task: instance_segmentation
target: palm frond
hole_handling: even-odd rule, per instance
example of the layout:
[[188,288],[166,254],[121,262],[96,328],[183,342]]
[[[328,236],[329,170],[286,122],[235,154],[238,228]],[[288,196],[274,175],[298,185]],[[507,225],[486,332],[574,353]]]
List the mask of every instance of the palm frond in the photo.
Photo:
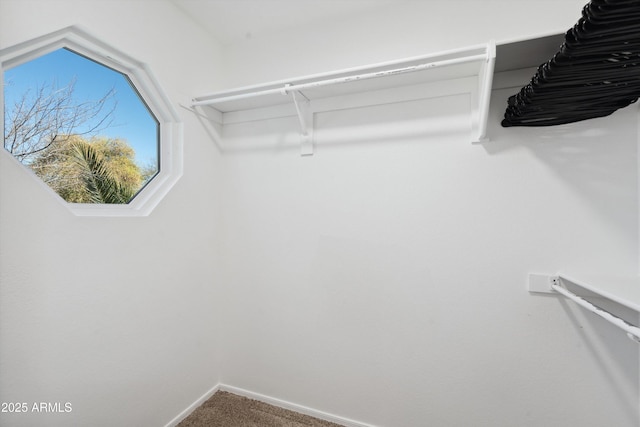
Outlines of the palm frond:
[[91,203],[106,204],[125,204],[129,202],[134,195],[133,190],[127,186],[121,184],[109,166],[103,155],[89,143],[83,140],[79,140],[72,143],[72,156],[75,163],[80,167],[81,171],[80,175],[85,187]]

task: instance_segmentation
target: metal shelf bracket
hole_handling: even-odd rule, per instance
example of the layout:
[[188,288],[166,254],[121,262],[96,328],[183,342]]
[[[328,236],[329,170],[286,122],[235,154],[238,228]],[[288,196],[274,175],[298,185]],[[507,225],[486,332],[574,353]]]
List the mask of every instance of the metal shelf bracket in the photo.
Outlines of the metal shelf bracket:
[[285,94],[290,93],[294,103],[301,132],[300,139],[301,137],[301,156],[308,156],[313,155],[314,151],[313,142],[313,113],[311,109],[310,101],[299,91],[294,90],[292,91],[287,91],[290,85],[286,84],[283,90]]

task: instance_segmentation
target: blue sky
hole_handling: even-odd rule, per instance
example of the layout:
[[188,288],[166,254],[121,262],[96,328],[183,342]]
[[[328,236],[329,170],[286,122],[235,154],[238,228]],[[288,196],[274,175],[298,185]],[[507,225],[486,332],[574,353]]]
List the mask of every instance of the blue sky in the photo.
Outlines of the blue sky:
[[[31,89],[32,92],[44,84],[50,85],[54,83],[59,88],[67,86],[75,78],[74,98],[79,102],[100,99],[114,87],[117,107],[114,113],[112,125],[100,132],[101,136],[125,139],[136,151],[136,162],[141,166],[158,163],[158,147],[157,124],[155,120],[130,84],[129,80],[122,74],[65,49],[59,49],[55,51],[20,65],[4,71],[4,86],[5,108],[9,111],[15,99],[20,99],[26,90]],[[107,111],[112,107],[108,106]]]

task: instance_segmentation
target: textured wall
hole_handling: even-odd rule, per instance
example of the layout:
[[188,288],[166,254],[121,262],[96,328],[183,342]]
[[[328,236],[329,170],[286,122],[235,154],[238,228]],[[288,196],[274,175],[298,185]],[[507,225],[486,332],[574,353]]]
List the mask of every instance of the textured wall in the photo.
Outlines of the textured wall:
[[0,153],[0,400],[4,402],[71,402],[73,412],[61,414],[0,414],[1,425],[164,425],[219,381],[216,359],[219,349],[213,336],[215,275],[213,269],[216,235],[211,219],[215,217],[216,154],[195,118],[176,104],[207,87],[217,65],[215,44],[205,38],[172,4],[161,1],[0,1],[0,39],[2,48],[71,25],[79,25],[109,44],[148,64],[184,121],[184,176],[149,216],[141,218],[78,218],[63,206],[4,151]]
[[[459,426],[638,425],[638,348],[624,334],[557,298],[530,296],[526,289],[528,272],[554,273],[560,269],[637,273],[637,113],[634,106],[610,117],[561,128],[506,130],[498,126],[508,96],[520,88],[494,90],[489,132],[492,141],[476,147],[469,143],[469,98],[461,95],[388,106],[317,114],[316,119],[317,152],[313,158],[298,158],[293,119],[228,127],[226,136],[224,216],[225,272],[223,300],[225,318],[222,382],[380,426]],[[228,80],[245,84],[381,61],[495,40],[517,39],[533,34],[561,33],[578,19],[582,2],[408,2],[395,9],[343,22],[253,37],[224,49]]]
[[0,415],[0,425],[164,425],[220,380],[227,384],[379,426],[461,426],[638,425],[638,347],[616,329],[553,297],[533,297],[525,290],[528,272],[553,273],[559,269],[638,272],[637,115],[634,106],[605,118],[561,128],[539,129],[501,129],[498,123],[511,88],[494,91],[489,132],[492,142],[474,146],[469,143],[469,96],[455,95],[394,105],[316,114],[317,155],[299,158],[295,121],[287,119],[227,127],[223,153],[218,151],[195,118],[176,104],[225,85],[245,84],[360,65],[480,43],[563,31],[578,18],[582,2],[498,1],[399,2],[399,7],[325,24],[254,36],[221,49],[169,3],[158,1],[0,1],[0,48],[76,23],[149,65],[185,120],[185,175],[148,218],[74,218],[4,153],[0,159],[0,401],[72,402],[71,414]]
[[[484,43],[491,39],[501,42],[543,35],[563,33],[577,22],[586,0],[417,0],[397,0],[390,6],[374,8],[337,19],[319,21],[297,26],[294,17],[283,30],[257,31],[248,38],[238,39],[224,46],[224,59],[225,81],[229,86],[245,85],[381,62]],[[283,8],[294,0],[272,0],[273,4]],[[309,2],[309,14],[313,14],[314,0]],[[325,7],[332,1],[320,1]],[[244,4],[251,4],[253,0],[244,0]]]
[[[602,122],[579,125],[564,131],[503,130],[497,124],[508,89],[495,92],[490,141],[484,147],[469,144],[468,97],[454,96],[393,106],[317,115],[317,152],[313,158],[299,158],[291,135],[292,149],[287,151],[277,141],[269,148],[238,151],[225,158],[224,234],[225,240],[224,320],[222,382],[381,426],[451,425],[504,426],[585,425],[637,425],[638,349],[623,333],[555,298],[530,296],[526,289],[528,272],[553,273],[560,269],[636,272],[636,112],[630,108]],[[254,130],[260,136],[295,129],[295,122],[284,123]],[[229,131],[227,143],[241,145],[251,125]],[[406,135],[407,127],[423,131]]]

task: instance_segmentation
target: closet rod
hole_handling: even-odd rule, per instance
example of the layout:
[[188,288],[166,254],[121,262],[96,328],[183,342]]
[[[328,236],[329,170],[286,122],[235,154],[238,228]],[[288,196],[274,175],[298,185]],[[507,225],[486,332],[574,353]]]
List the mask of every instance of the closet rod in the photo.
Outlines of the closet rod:
[[326,79],[305,83],[286,85],[276,88],[259,91],[238,94],[198,101],[194,100],[191,106],[198,106],[209,105],[261,96],[265,95],[278,94],[286,95],[292,91],[298,91],[331,85],[346,83],[399,74],[414,72],[438,67],[485,60],[489,60],[489,54],[479,54],[466,57],[437,61],[394,69],[360,74],[356,75]]
[[627,322],[624,320],[597,306],[593,304],[558,284],[559,279],[554,279],[551,285],[551,288],[589,311],[599,316],[626,332],[628,337],[634,341],[640,343],[640,328]]

